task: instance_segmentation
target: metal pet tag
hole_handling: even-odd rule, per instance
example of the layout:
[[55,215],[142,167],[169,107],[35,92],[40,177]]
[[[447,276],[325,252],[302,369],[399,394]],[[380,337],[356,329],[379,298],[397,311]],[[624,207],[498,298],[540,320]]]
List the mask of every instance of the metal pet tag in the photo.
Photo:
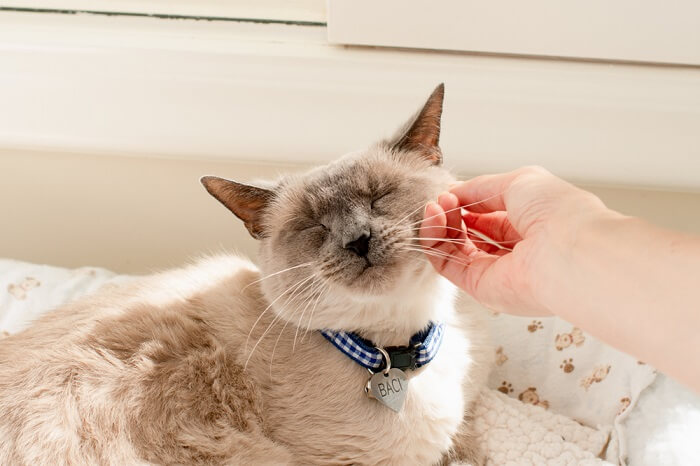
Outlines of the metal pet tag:
[[368,395],[394,411],[399,413],[404,403],[408,387],[408,380],[405,373],[399,369],[391,368],[391,369],[378,372],[372,375],[368,383]]

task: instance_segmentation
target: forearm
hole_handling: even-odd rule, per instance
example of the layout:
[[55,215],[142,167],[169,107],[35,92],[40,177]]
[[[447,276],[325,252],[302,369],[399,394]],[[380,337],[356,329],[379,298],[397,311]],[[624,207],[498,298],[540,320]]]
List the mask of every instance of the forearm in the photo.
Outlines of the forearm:
[[559,251],[559,266],[551,270],[541,298],[547,309],[612,345],[666,372],[695,389],[700,391],[700,239],[654,227],[640,220],[609,213],[578,228],[568,251]]

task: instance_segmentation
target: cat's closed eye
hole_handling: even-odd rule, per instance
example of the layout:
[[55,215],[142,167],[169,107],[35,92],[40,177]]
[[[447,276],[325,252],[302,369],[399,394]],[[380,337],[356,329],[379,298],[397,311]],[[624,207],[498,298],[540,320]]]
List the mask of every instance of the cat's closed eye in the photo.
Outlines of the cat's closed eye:
[[310,222],[312,223],[305,224],[301,226],[298,230],[303,232],[304,231],[309,231],[316,230],[325,232],[329,230],[329,229],[325,224],[318,222]]
[[373,198],[370,205],[372,209],[381,208],[384,202],[381,201],[386,201],[389,196],[394,192],[392,191],[387,191]]

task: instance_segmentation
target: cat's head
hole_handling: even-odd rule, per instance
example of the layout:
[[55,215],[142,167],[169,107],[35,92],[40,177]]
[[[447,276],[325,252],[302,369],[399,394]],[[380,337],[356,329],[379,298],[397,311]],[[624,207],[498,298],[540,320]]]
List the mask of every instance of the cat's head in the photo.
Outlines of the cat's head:
[[[454,179],[442,167],[442,154],[438,145],[444,90],[442,83],[434,90],[421,110],[391,139],[382,141],[361,152],[349,154],[327,165],[316,168],[304,174],[287,176],[266,186],[252,186],[216,177],[203,177],[202,182],[208,191],[244,222],[251,235],[260,240],[259,264],[263,276],[272,275],[261,281],[263,291],[281,317],[303,327],[317,328],[355,330],[375,326],[389,318],[402,317],[377,315],[388,301],[398,305],[405,300],[415,302],[414,293],[428,293],[436,281],[436,275],[419,249],[416,239],[425,204],[447,188]],[[408,316],[422,326],[431,316]]]

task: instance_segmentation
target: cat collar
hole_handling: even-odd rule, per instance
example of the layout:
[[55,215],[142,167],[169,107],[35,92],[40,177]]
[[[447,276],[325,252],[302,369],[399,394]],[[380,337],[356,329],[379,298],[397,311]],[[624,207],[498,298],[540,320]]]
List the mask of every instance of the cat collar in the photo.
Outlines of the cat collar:
[[[337,348],[356,363],[366,368],[373,373],[384,370],[388,367],[403,370],[414,370],[427,364],[435,357],[440,347],[444,331],[444,324],[431,322],[425,329],[413,335],[410,340],[409,345],[378,348],[371,342],[354,333],[342,331],[322,330],[321,334]],[[389,361],[386,361],[384,354],[388,355]]]

